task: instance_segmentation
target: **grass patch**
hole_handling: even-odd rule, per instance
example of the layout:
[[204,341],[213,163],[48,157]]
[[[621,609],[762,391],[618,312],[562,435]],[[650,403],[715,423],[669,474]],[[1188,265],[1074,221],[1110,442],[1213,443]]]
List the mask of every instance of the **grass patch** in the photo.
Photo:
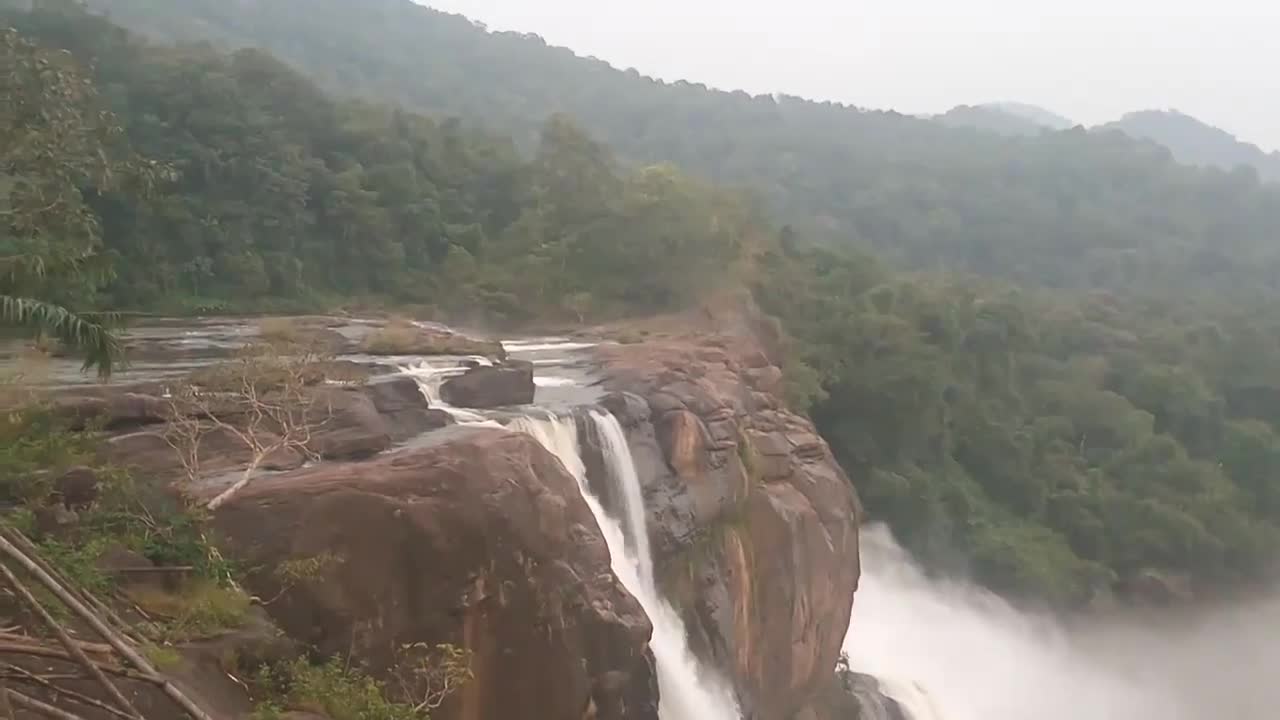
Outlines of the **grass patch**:
[[165,671],[175,668],[182,663],[182,656],[177,650],[171,647],[149,643],[142,646],[142,651],[145,656],[158,670]]
[[225,587],[208,580],[195,580],[176,591],[150,586],[138,586],[127,589],[128,597],[145,612],[159,622],[161,639],[166,642],[176,642],[211,637],[238,628],[246,622],[251,604],[251,598],[239,588]]
[[416,354],[424,351],[424,338],[421,330],[409,320],[402,318],[391,318],[384,327],[370,333],[364,341],[363,348],[366,353],[377,355],[403,355]]
[[470,668],[472,656],[470,652],[452,645],[430,645],[420,643],[400,647],[392,674],[401,697],[393,699],[386,684],[336,657],[322,664],[313,664],[302,658],[286,663],[261,667],[255,675],[254,692],[262,698],[256,706],[253,720],[276,720],[288,709],[316,712],[335,720],[429,720],[431,712],[440,706],[444,700],[474,678]]
[[283,317],[264,318],[258,325],[258,334],[262,341],[273,344],[300,345],[307,339],[307,332],[295,319]]

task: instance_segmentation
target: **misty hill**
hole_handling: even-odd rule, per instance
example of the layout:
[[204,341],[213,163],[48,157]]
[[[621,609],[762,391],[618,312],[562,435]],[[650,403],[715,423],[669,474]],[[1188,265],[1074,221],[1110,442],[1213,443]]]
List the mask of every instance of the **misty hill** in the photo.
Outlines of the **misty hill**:
[[949,267],[1060,287],[1098,287],[1128,291],[1153,283],[1204,283],[1217,276],[1204,272],[1239,272],[1226,289],[1239,290],[1244,275],[1265,283],[1280,217],[1280,197],[1246,178],[1179,166],[1167,151],[1115,134],[1091,134],[1080,130],[1013,138],[949,128],[928,120],[800,99],[714,91],[694,82],[665,83],[548,45],[539,36],[492,32],[461,17],[440,13],[405,0],[284,0],[234,3],[223,0],[90,0],[89,4],[119,22],[160,38],[211,41],[228,46],[262,46],[335,92],[396,102],[414,110],[460,117],[512,136],[527,152],[549,114],[564,111],[628,162],[672,161],[706,179],[752,189],[801,236],[871,247],[894,264],[910,267]]
[[1133,137],[1153,141],[1168,148],[1180,162],[1196,165],[1217,167],[1228,170],[1244,165],[1254,167],[1263,179],[1270,181],[1280,181],[1280,153],[1266,153],[1255,145],[1240,140],[1232,134],[1177,111],[1147,110],[1128,114],[1117,121],[1100,126],[1101,130],[1119,130]]
[[941,115],[935,116],[935,120],[951,127],[976,129],[1009,136],[1035,136],[1047,130],[1066,130],[1075,125],[1066,118],[1034,105],[1007,102],[976,105],[960,105]]
[[1055,130],[1065,130],[1074,127],[1077,123],[1064,116],[1039,106],[1027,103],[1011,102],[995,102],[981,105],[986,108],[996,110],[1031,121],[1043,127]]
[[1034,120],[990,106],[978,106],[960,105],[941,115],[935,116],[935,120],[950,127],[975,129],[1010,136],[1035,136],[1050,129]]

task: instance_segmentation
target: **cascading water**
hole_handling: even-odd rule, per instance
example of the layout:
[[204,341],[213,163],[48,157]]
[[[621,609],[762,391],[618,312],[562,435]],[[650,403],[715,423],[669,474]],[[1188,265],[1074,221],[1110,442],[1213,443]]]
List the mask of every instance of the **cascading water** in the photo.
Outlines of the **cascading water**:
[[632,457],[622,428],[611,414],[593,410],[589,416],[600,443],[609,478],[622,500],[621,522],[608,514],[589,487],[583,462],[576,421],[571,417],[525,417],[514,420],[508,427],[531,435],[560,460],[577,481],[581,492],[603,533],[611,555],[612,568],[620,581],[640,603],[653,625],[651,645],[656,660],[660,693],[660,715],[663,720],[738,720],[740,715],[732,698],[701,666],[688,647],[684,625],[681,618],[659,592],[654,577],[642,493]]
[[[446,412],[460,425],[500,428],[500,424],[475,411],[454,407],[443,401],[441,397],[440,389],[445,380],[463,374],[468,368],[461,365],[443,368],[435,367],[425,360],[417,363],[399,367],[400,373],[413,378],[418,384],[421,392],[428,402],[429,407]],[[489,365],[493,363],[486,358],[478,356],[470,359],[473,363]]]
[[1157,623],[1155,618],[1102,620],[1068,626],[1049,617],[1026,613],[967,583],[928,578],[882,526],[862,530],[862,575],[845,648],[853,670],[878,677],[883,692],[897,701],[913,720],[1187,720],[1259,720],[1275,718],[1280,690],[1272,678],[1280,666],[1280,597]]

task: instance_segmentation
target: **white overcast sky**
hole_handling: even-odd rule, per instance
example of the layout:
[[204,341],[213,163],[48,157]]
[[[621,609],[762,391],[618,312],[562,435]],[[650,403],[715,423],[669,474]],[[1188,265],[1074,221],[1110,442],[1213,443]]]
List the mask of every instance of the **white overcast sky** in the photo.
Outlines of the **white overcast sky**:
[[424,4],[480,20],[492,28],[537,33],[550,42],[667,80],[686,79],[717,87],[759,93],[780,92],[908,113],[938,113],[958,104],[1006,100],[1035,103],[1085,124],[1103,123],[1134,109],[1178,109],[1271,150],[1280,149],[1280,0],[418,0]]

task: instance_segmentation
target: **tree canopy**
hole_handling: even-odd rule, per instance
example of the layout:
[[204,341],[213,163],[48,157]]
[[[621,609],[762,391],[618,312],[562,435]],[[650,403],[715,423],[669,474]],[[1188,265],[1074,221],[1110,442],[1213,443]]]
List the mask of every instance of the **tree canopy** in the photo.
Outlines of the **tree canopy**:
[[461,17],[441,13],[407,0],[278,0],[236,4],[219,0],[89,0],[88,4],[128,26],[165,40],[210,41],[220,46],[266,48],[339,95],[397,103],[426,113],[453,116],[514,138],[517,146],[531,152],[546,117],[563,112],[633,165],[669,161],[711,182],[751,188],[777,217],[809,239],[873,250],[883,261],[901,269],[950,269],[1060,288],[1106,289],[1118,293],[1156,292],[1170,285],[1237,296],[1272,291],[1279,275],[1280,186],[1263,185],[1253,170],[1223,171],[1180,166],[1168,150],[1115,132],[1072,130],[1008,138],[913,117],[791,97],[716,91],[690,82],[665,83],[557,48],[534,35],[490,31]]
[[121,352],[104,316],[82,312],[92,307],[98,290],[110,279],[111,269],[101,259],[101,223],[89,202],[100,193],[144,180],[150,170],[121,149],[121,133],[110,114],[98,106],[93,85],[69,55],[38,47],[11,29],[0,26],[0,138],[0,325],[54,338],[84,352],[87,367],[108,375]]

